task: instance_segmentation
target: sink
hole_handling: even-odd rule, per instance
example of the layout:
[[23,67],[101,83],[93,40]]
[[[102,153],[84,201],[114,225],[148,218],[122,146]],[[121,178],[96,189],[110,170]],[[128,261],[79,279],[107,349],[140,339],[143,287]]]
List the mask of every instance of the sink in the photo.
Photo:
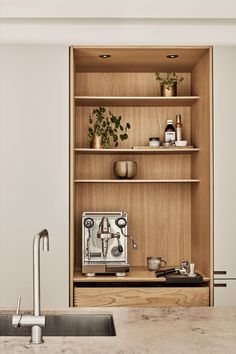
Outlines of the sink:
[[[60,315],[46,315],[46,324],[44,329],[43,327],[43,336],[116,336],[115,328],[113,319],[112,315],[106,314],[62,314]],[[12,315],[8,314],[6,315],[0,314],[0,336],[31,336],[31,327],[24,327],[14,328],[12,325]]]

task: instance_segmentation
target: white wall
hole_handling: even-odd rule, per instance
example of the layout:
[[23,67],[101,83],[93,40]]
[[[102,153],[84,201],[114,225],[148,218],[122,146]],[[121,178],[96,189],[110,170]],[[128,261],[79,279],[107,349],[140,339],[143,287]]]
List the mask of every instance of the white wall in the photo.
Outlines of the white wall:
[[42,307],[64,307],[68,305],[68,264],[68,225],[69,221],[68,212],[68,135],[68,44],[97,45],[199,45],[203,44],[218,45],[236,45],[236,2],[232,0],[219,1],[211,0],[200,0],[196,2],[185,0],[121,0],[117,2],[109,0],[58,0],[55,7],[55,0],[1,0],[0,43],[14,45],[1,47],[0,88],[1,110],[0,149],[0,306],[15,306],[17,294],[23,295],[22,306],[32,307],[32,236],[41,229],[47,227],[50,233],[50,253],[42,255]]
[[68,20],[56,19],[43,19],[27,20],[6,20],[2,25],[0,42],[6,44],[56,44],[79,45],[232,45],[236,44],[236,21],[226,21],[186,20],[129,20],[116,19],[112,20],[90,19],[72,19]]
[[235,85],[236,79],[236,71],[235,67],[236,59],[236,46],[232,47],[214,47],[214,56],[214,119],[214,271],[226,271],[226,275],[215,275],[215,283],[222,284],[226,284],[226,287],[216,287],[215,290],[214,302],[216,306],[236,306],[236,258],[235,254],[236,248],[236,222],[235,218],[236,214],[236,159],[235,154],[236,150],[235,145],[236,117],[236,89]]
[[63,46],[25,46],[2,46],[1,53],[0,78],[1,76],[0,97],[1,116],[0,125],[0,248],[0,306],[9,307],[15,306],[18,294],[22,294],[22,307],[32,307],[32,248],[33,236],[43,228],[48,228],[50,237],[50,253],[42,253],[42,307],[68,307],[69,272],[68,249],[69,236],[68,197],[69,176],[68,147],[69,143],[68,74],[68,48]]
[[59,18],[87,18],[91,17],[102,18],[227,18],[232,19],[236,14],[236,7],[235,0],[205,0],[192,1],[190,0],[170,0],[166,1],[160,0],[121,0],[117,1],[107,0],[31,0],[16,0],[1,0],[1,11],[3,17],[9,17],[40,18],[44,17]]

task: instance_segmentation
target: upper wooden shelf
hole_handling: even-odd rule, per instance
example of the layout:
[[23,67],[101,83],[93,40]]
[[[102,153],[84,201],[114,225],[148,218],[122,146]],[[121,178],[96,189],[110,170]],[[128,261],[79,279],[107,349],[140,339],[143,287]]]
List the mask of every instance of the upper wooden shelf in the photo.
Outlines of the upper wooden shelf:
[[146,97],[136,96],[75,96],[75,102],[77,106],[190,106],[199,99],[199,96],[178,96],[172,97],[150,96]]
[[128,155],[130,154],[134,155],[153,154],[189,154],[195,152],[197,152],[201,149],[192,147],[190,148],[186,147],[180,148],[179,147],[173,148],[162,148],[164,147],[158,148],[148,148],[143,147],[145,148],[141,148],[135,149],[137,148],[125,149],[115,149],[117,148],[102,149],[80,148],[75,148],[74,151],[79,154],[83,154],[102,155],[108,155],[112,154],[115,155],[124,154]]
[[[75,270],[74,272],[74,276],[73,278],[74,282],[81,282],[85,283],[98,282],[114,282],[118,283],[131,282],[166,282],[166,278],[164,276],[162,277],[156,277],[154,271],[150,271],[145,267],[130,267],[130,270],[125,277],[118,277],[114,275],[97,275],[93,277],[88,277],[83,275],[79,270]],[[203,276],[203,281],[207,283],[210,279],[209,277]],[[173,267],[169,267],[167,268],[171,268]]]

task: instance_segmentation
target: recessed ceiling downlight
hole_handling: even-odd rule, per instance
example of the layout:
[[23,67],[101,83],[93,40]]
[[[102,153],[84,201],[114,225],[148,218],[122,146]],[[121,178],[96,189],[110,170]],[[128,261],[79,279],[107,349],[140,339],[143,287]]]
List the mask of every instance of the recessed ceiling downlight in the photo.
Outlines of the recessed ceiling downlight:
[[176,54],[169,54],[165,57],[172,59],[176,58],[179,56]]
[[100,58],[107,59],[105,58],[109,58],[112,56],[109,54],[103,54],[99,55]]

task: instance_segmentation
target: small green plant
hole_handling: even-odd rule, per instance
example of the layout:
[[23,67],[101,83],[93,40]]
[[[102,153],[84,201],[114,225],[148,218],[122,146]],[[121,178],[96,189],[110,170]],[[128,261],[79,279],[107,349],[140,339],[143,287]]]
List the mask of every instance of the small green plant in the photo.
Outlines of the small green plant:
[[88,140],[91,142],[95,134],[101,138],[102,146],[109,149],[111,141],[115,144],[115,147],[117,147],[119,143],[119,138],[121,141],[129,139],[128,138],[127,130],[131,128],[131,125],[127,122],[125,126],[121,125],[121,116],[116,116],[110,111],[106,112],[106,108],[100,107],[93,110],[91,115],[89,117]]
[[160,81],[161,86],[162,85],[165,85],[168,90],[170,90],[170,87],[174,85],[176,82],[176,84],[184,80],[184,78],[182,77],[179,78],[176,74],[177,73],[173,73],[169,72],[164,75],[166,76],[161,76],[159,72],[155,73],[156,77],[156,80]]

